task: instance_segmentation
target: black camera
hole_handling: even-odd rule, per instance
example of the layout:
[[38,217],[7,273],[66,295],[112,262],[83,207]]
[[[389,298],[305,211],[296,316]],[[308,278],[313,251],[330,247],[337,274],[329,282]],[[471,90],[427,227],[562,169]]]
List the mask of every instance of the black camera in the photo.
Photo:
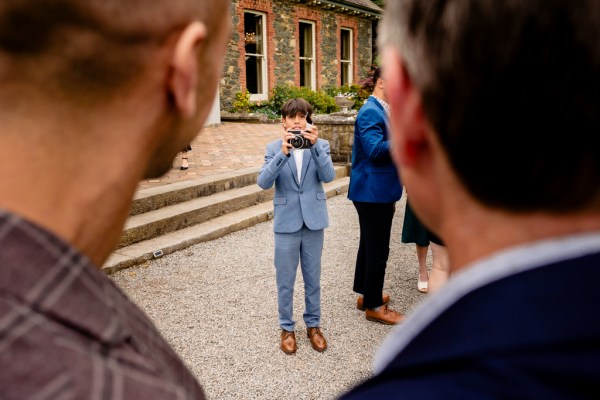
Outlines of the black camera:
[[288,143],[290,143],[294,149],[304,149],[311,148],[312,144],[310,140],[305,138],[302,133],[304,132],[300,130],[289,130],[288,132],[292,133],[294,134],[294,138],[288,140]]

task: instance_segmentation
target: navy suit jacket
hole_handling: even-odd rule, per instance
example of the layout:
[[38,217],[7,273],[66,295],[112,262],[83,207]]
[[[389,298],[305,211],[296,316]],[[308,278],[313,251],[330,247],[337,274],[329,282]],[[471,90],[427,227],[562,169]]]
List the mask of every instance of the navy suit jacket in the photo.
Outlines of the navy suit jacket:
[[600,252],[518,273],[490,283],[466,294],[436,318],[403,349],[382,372],[347,394],[344,399],[586,399],[600,399]]
[[348,198],[353,201],[375,203],[390,203],[398,201],[402,194],[402,187],[394,164],[391,159],[388,136],[388,118],[381,104],[373,97],[369,97],[358,113],[355,123],[353,148],[352,153],[352,167]]
[[297,170],[293,150],[288,158],[281,150],[281,139],[268,144],[265,155],[265,162],[259,173],[257,184],[264,189],[268,189],[275,185],[274,206],[274,232],[279,233],[293,233],[301,229],[304,223],[310,230],[319,230],[328,227],[329,223],[326,202],[326,194],[323,187],[322,182],[331,182],[335,177],[335,172],[330,154],[330,147],[329,142],[320,138],[309,150],[305,150],[302,161],[301,182],[297,181]]

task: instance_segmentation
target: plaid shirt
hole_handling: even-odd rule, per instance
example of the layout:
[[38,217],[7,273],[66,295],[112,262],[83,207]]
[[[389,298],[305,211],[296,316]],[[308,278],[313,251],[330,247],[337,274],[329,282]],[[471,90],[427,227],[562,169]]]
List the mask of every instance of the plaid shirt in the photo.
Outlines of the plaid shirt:
[[161,336],[150,320],[133,304],[115,284],[78,251],[48,232],[12,214],[0,211],[0,399],[204,399],[203,391],[179,358]]

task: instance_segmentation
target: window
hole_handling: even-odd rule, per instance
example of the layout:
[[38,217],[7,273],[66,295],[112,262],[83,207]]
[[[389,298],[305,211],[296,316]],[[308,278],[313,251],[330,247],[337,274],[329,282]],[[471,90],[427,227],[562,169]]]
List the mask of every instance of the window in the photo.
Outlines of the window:
[[252,12],[244,12],[244,33],[245,55],[246,79],[246,87],[251,95],[251,100],[265,100],[268,98],[267,75],[266,40],[266,23],[264,14]]
[[341,69],[340,73],[341,83],[342,86],[349,85],[352,83],[353,71],[352,56],[352,30],[348,29],[341,29],[340,36],[340,65]]
[[315,53],[315,34],[314,36],[315,27],[314,23],[308,22],[299,22],[299,49],[300,71],[300,86],[308,87],[316,91],[316,76]]

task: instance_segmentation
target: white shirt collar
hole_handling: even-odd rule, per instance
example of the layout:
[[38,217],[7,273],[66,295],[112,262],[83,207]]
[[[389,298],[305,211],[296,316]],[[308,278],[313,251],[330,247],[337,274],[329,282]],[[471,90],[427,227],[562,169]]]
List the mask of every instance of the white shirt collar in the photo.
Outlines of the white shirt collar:
[[394,328],[385,340],[376,355],[374,363],[374,373],[379,373],[427,326],[453,304],[470,292],[489,283],[521,272],[561,261],[579,257],[600,251],[600,231],[583,234],[571,235],[549,239],[511,248],[504,250],[478,261],[456,273],[438,292],[427,297],[401,324]]
[[373,95],[369,96],[372,97],[381,104],[384,109],[385,112],[388,116],[389,118],[390,112],[390,107],[388,103],[381,99]]
[[301,177],[303,160],[304,153],[305,149],[294,149],[293,152],[296,165],[298,183],[302,182],[301,181]]

